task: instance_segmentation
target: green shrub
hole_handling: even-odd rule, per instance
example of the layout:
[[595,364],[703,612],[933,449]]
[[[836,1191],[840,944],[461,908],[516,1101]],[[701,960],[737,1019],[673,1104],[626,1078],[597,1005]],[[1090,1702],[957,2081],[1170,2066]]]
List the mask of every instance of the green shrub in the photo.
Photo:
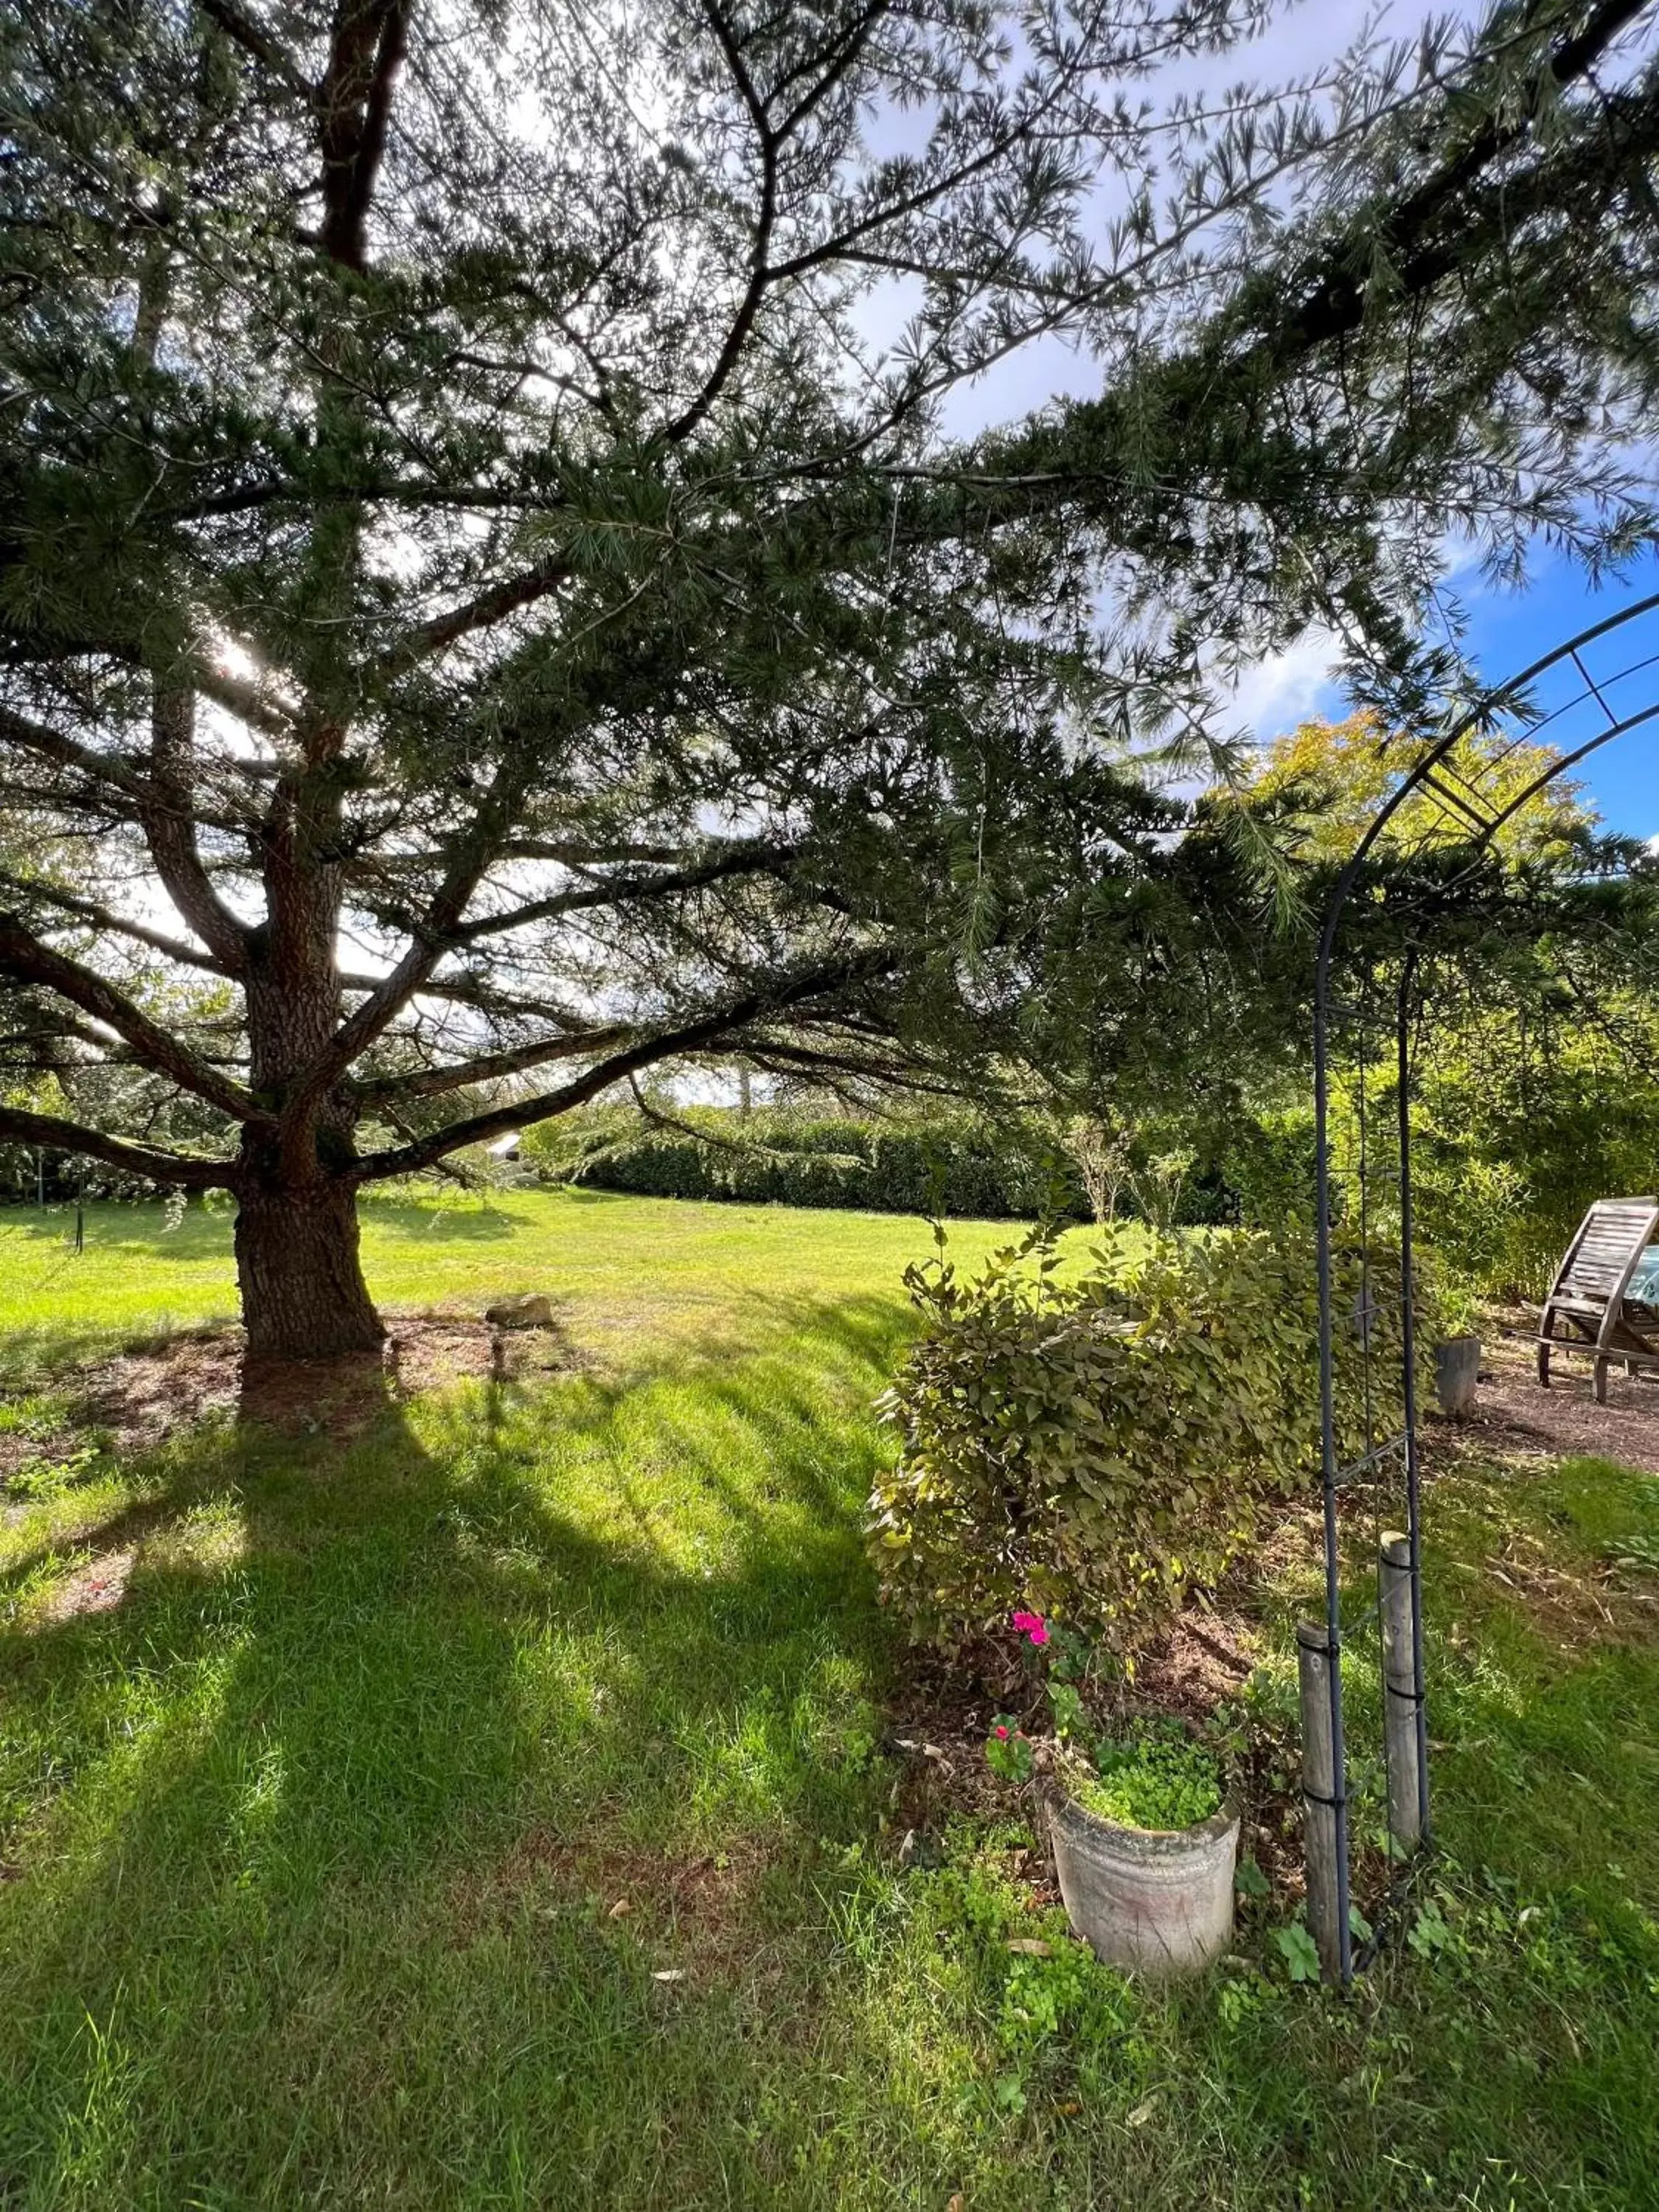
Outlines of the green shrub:
[[[1413,1113],[1416,1243],[1449,1280],[1475,1298],[1540,1299],[1577,1224],[1595,1199],[1650,1190],[1659,1163],[1659,1081],[1650,1045],[1659,1045],[1652,1012],[1631,1004],[1611,1024],[1623,1041],[1615,1044],[1596,1022],[1543,1024],[1529,1030],[1503,1006],[1427,1024],[1419,1056]],[[1218,1158],[1234,1216],[1243,1226],[1274,1228],[1313,1217],[1315,1161],[1312,1101],[1293,1097],[1240,1112],[1229,1124]],[[1352,1215],[1359,1203],[1354,1169],[1360,1151],[1356,1069],[1345,1059],[1333,1072],[1330,1119],[1334,1204]],[[1396,1104],[1394,1071],[1387,1055],[1368,1068],[1369,1144],[1374,1167],[1393,1167]],[[1385,1237],[1397,1233],[1397,1200],[1381,1176],[1370,1186],[1373,1232]]]
[[1316,1168],[1312,1106],[1240,1115],[1229,1129],[1221,1169],[1232,1196],[1238,1224],[1248,1228],[1281,1231],[1288,1222],[1310,1223],[1314,1214]]
[[[977,1279],[960,1280],[950,1265],[912,1268],[907,1279],[925,1325],[883,1407],[901,1433],[901,1454],[871,1498],[870,1544],[884,1597],[919,1639],[953,1645],[1029,1605],[1124,1650],[1193,1583],[1212,1583],[1254,1536],[1261,1507],[1316,1483],[1320,1468],[1316,1280],[1311,1239],[1225,1230],[1206,1236],[1109,1239],[1088,1273],[1064,1283],[1013,1249],[998,1255]],[[1373,1441],[1399,1428],[1400,1309],[1389,1295],[1397,1255],[1373,1248]],[[1356,1458],[1369,1441],[1358,1322],[1350,1318],[1338,1331],[1336,1372],[1339,1450]],[[1359,1310],[1359,1255],[1338,1253],[1338,1313]],[[1433,1315],[1419,1311],[1424,1359],[1435,1331]]]

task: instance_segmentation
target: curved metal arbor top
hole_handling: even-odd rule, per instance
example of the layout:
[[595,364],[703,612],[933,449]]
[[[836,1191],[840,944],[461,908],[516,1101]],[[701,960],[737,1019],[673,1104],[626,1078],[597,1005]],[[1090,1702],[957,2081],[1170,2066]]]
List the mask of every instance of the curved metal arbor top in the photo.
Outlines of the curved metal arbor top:
[[[1424,1705],[1413,1261],[1408,1008],[1419,948],[1407,948],[1402,965],[1395,1015],[1403,1430],[1400,1435],[1376,1444],[1368,1434],[1364,1456],[1346,1468],[1340,1462],[1334,1400],[1334,1307],[1329,1094],[1333,957],[1351,895],[1379,840],[1414,794],[1428,792],[1448,817],[1467,829],[1472,872],[1493,837],[1545,788],[1614,739],[1659,720],[1659,592],[1584,629],[1480,698],[1406,769],[1373,817],[1334,886],[1322,928],[1315,981],[1315,1085],[1318,1274],[1327,1651],[1334,1773],[1328,1810],[1334,1822],[1337,1877],[1334,1961],[1340,1981],[1350,1980],[1355,1965],[1350,1926],[1348,1788],[1340,1663],[1343,1638],[1336,1499],[1346,1480],[1388,1461],[1403,1466],[1416,1702],[1419,1831],[1428,1835],[1427,1733]],[[1524,744],[1551,744],[1557,757],[1508,794],[1482,789],[1482,782]],[[1455,757],[1464,738],[1508,723],[1516,734],[1487,757],[1472,779]],[[1362,1248],[1359,1328],[1369,1362],[1371,1304],[1369,1252]],[[1362,1201],[1367,1166],[1361,1161]]]

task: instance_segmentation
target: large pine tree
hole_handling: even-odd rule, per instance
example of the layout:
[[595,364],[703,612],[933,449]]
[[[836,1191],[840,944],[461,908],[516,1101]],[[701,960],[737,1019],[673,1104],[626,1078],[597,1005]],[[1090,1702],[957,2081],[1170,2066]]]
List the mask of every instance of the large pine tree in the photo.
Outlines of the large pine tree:
[[[1540,528],[1597,560],[1650,532],[1631,442],[1650,394],[1656,82],[1629,0],[1504,5],[1474,37],[1355,53],[1324,80],[1277,94],[1195,95],[1192,69],[1260,27],[1255,0],[732,7],[723,1],[24,0],[0,29],[0,964],[12,1074],[50,1074],[64,1110],[0,1107],[0,1137],[73,1150],[185,1189],[229,1188],[250,1345],[278,1355],[362,1348],[380,1334],[356,1260],[356,1194],[668,1061],[738,1048],[757,1066],[951,1080],[1010,1035],[1054,942],[1139,974],[1158,898],[1186,896],[1168,838],[1179,817],[1132,766],[1150,735],[1216,750],[1215,688],[1240,658],[1321,620],[1404,698],[1446,677],[1413,633],[1449,525],[1504,555]],[[947,396],[1025,343],[1059,332],[1098,357],[1102,397],[976,441],[945,434]]]

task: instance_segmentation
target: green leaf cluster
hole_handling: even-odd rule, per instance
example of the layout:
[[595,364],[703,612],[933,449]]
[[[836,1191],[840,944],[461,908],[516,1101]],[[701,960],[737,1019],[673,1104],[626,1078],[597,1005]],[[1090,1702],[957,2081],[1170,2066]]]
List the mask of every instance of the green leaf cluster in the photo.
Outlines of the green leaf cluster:
[[[1126,1652],[1195,1584],[1211,1584],[1255,1539],[1266,1510],[1316,1484],[1322,1467],[1316,1258],[1311,1235],[1224,1231],[1109,1239],[1079,1274],[1061,1278],[1051,1251],[1033,1268],[1030,1246],[999,1254],[977,1277],[962,1279],[949,1264],[912,1269],[908,1281],[925,1327],[882,1405],[900,1434],[901,1451],[872,1496],[867,1534],[884,1599],[917,1639],[955,1646],[1026,1605],[1078,1625],[1111,1648]],[[1396,1252],[1344,1242],[1336,1251],[1335,1409],[1340,1455],[1352,1459],[1401,1426],[1402,1322]],[[1418,1323],[1421,1358],[1436,1331],[1419,1291]]]
[[995,1717],[986,1746],[987,1762],[990,1771],[1000,1779],[1018,1784],[1026,1782],[1032,1773],[1034,1761],[1030,1741],[1020,1730],[1013,1716],[1000,1715]]
[[1069,1793],[1085,1809],[1123,1826],[1150,1831],[1177,1831],[1199,1825],[1218,1812],[1224,1797],[1219,1771],[1214,1753],[1187,1735],[1177,1723],[1142,1724],[1115,1741],[1104,1741],[1096,1747],[1092,1771],[1078,1766],[1067,1769],[1064,1778]]

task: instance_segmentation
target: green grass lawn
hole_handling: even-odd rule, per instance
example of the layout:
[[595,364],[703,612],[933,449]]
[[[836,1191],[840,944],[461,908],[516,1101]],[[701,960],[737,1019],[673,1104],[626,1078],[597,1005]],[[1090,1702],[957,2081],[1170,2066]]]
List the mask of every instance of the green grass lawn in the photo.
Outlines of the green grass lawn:
[[[691,1343],[712,1331],[733,1349],[774,1337],[790,1304],[895,1299],[903,1266],[933,1249],[926,1224],[891,1215],[689,1204],[563,1189],[447,1196],[435,1200],[370,1196],[362,1208],[364,1266],[375,1297],[389,1309],[481,1304],[520,1289],[547,1290],[560,1300],[562,1321],[607,1352]],[[172,1328],[234,1320],[237,1311],[229,1210],[190,1206],[176,1230],[165,1231],[161,1207],[93,1204],[86,1208],[83,1251],[72,1249],[73,1207],[0,1209],[0,1329],[18,1362],[33,1352],[57,1359]],[[1018,1232],[1008,1225],[953,1224],[950,1231],[952,1255],[972,1260]]]
[[[1432,1493],[1428,1563],[1439,1852],[1404,1944],[1349,2001],[1286,1981],[1266,1905],[1250,1909],[1237,1963],[1170,1997],[1124,1984],[1030,1911],[1020,1819],[952,1828],[929,1863],[901,1869],[884,1826],[900,1770],[881,1736],[900,1659],[876,1607],[860,1543],[860,1509],[882,1440],[869,1412],[908,1328],[898,1270],[928,1248],[923,1225],[892,1218],[534,1194],[482,1206],[371,1205],[364,1243],[374,1290],[392,1306],[550,1289],[582,1367],[531,1388],[470,1385],[393,1405],[346,1442],[208,1424],[132,1459],[33,1469],[0,1511],[0,2205],[21,2207],[471,2206],[988,2208],[1654,2205],[1659,2199],[1659,1482],[1599,1463],[1459,1474]],[[64,1256],[63,1217],[0,1216],[0,1424],[48,1425],[58,1401],[44,1365],[232,1309],[225,1218],[95,1207],[83,1256]],[[1283,1642],[1304,1567],[1266,1595],[1258,1724],[1271,1730],[1288,1691]],[[59,1601],[88,1562],[122,1559],[120,1602],[77,1615]],[[1549,1578],[1492,1572],[1497,1557],[1548,1561]],[[1033,1934],[1054,1939],[1047,1960],[1007,1949]],[[1000,1234],[981,1225],[953,1239],[975,1254]]]

